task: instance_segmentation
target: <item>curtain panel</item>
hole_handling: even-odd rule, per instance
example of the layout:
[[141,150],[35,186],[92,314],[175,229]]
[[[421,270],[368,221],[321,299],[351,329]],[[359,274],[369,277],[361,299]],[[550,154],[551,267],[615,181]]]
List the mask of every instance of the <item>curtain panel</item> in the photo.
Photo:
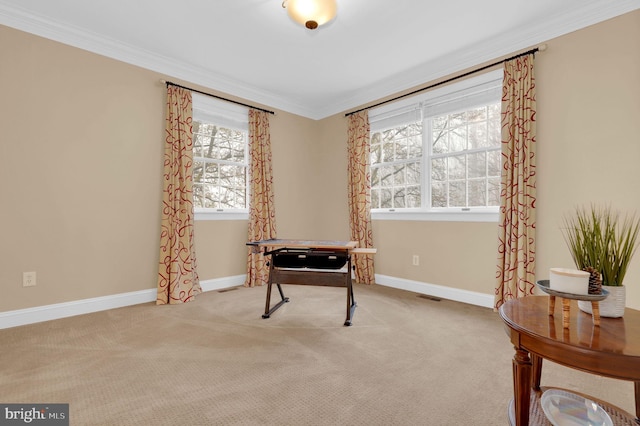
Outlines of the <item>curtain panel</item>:
[[175,86],[167,86],[163,187],[158,285],[157,286],[157,304],[176,304],[191,301],[201,290],[197,271],[194,239],[194,214],[192,185],[193,163],[192,102],[191,92]]
[[[350,237],[352,241],[357,241],[359,247],[366,248],[373,247],[371,215],[370,148],[370,126],[367,110],[349,115],[348,130],[348,198],[350,221]],[[354,256],[353,263],[355,267],[355,282],[369,284],[375,283],[373,254],[359,254]]]
[[[269,114],[266,112],[250,109],[249,114],[250,188],[251,193],[250,198],[248,236],[248,241],[255,241],[276,238],[276,228],[272,168],[272,161],[269,120]],[[247,259],[247,276],[244,286],[249,287],[260,286],[268,283],[269,271],[266,258],[260,253],[254,253],[249,247]]]
[[535,286],[536,218],[536,102],[533,53],[505,62],[504,67],[502,106],[502,155],[501,196],[497,274],[497,281],[495,291],[495,309],[499,308],[503,303],[511,299],[532,295]]

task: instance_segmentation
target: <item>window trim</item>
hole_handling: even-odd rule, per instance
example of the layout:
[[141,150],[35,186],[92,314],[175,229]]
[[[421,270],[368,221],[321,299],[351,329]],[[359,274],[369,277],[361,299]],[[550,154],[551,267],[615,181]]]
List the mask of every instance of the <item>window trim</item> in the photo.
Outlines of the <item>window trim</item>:
[[448,209],[440,211],[429,211],[418,209],[403,209],[401,212],[394,209],[380,209],[371,211],[371,220],[389,220],[412,221],[432,221],[455,222],[498,222],[499,218],[499,207],[490,207],[484,208],[480,207],[465,209]]
[[216,209],[194,208],[194,219],[197,221],[224,220],[249,220],[249,209]]
[[[390,208],[370,209],[372,220],[397,220],[420,221],[449,221],[472,222],[499,222],[499,205],[490,207],[450,208],[427,209],[419,208],[404,208],[398,209]],[[399,110],[409,110],[423,102],[427,102],[436,98],[450,96],[457,92],[500,80],[503,76],[503,69],[490,72],[430,91],[420,96],[410,98],[380,107],[370,112],[370,121],[375,121],[376,115],[382,119]],[[421,160],[426,168],[430,166],[426,159],[427,154],[423,148],[423,156]],[[430,196],[431,188],[429,184],[427,188],[423,188],[424,196]]]

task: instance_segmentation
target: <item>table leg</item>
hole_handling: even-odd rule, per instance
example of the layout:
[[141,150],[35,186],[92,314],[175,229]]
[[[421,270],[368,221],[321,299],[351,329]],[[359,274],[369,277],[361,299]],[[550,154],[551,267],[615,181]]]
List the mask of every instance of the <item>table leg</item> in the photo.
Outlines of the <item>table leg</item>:
[[268,283],[266,297],[265,313],[261,316],[264,318],[269,318],[270,303],[272,287],[272,283],[270,280]]
[[353,315],[356,307],[356,303],[354,298],[352,281],[351,276],[351,258],[349,255],[348,260],[347,271],[345,277],[345,283],[347,290],[347,314],[344,326],[352,326],[352,321]]
[[551,295],[549,297],[548,314],[549,316],[553,316],[554,315],[555,305],[555,296]]
[[567,330],[570,326],[570,305],[571,301],[570,299],[562,298],[563,323],[563,328]]
[[600,325],[600,319],[599,302],[597,301],[593,301],[591,302],[592,310],[592,317],[593,323],[596,327]]
[[351,288],[348,284],[347,287],[347,298],[346,300],[347,304],[346,315],[346,319],[344,325],[346,326],[350,326],[352,325],[351,318],[352,320],[352,316],[351,303],[352,305],[351,299],[352,295],[351,290],[350,292]]
[[285,297],[280,284],[276,283],[277,288],[281,297],[281,301],[272,307],[270,307],[270,303],[272,287],[272,283],[269,282],[267,290],[267,294],[265,312],[262,316],[263,320],[271,317],[269,316],[278,309],[284,304],[289,302],[289,298]]
[[534,390],[539,391],[540,387],[542,367],[543,358],[535,354],[530,354],[531,361],[532,365],[532,386]]
[[634,381],[635,396],[636,417],[636,421],[639,425],[640,423],[640,381]]
[[525,426],[529,425],[530,398],[531,392],[532,369],[532,365],[528,352],[516,347],[516,353],[513,359],[514,402],[515,410],[515,418],[516,426]]

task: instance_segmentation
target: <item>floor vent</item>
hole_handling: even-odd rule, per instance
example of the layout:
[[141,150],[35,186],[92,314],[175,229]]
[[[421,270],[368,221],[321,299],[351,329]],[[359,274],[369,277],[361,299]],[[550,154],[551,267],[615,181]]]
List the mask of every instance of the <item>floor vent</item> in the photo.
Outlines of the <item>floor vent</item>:
[[239,288],[237,287],[231,287],[233,288],[228,288],[219,290],[216,292],[220,293],[223,293],[236,290]]
[[436,297],[423,294],[418,294],[417,297],[429,300],[438,302],[442,300],[441,299]]

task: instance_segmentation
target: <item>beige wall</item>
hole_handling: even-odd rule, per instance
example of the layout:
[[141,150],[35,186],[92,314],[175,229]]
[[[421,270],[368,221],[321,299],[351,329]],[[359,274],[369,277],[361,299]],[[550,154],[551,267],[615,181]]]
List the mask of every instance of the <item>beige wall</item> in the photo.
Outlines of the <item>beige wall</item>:
[[247,239],[248,226],[246,221],[196,221],[195,232],[196,251],[198,272],[201,280],[218,279],[245,274],[247,250],[245,243]]
[[[0,195],[2,199],[0,261],[0,312],[155,288],[158,242],[164,96],[159,74],[0,26],[0,92],[4,101],[0,105]],[[626,210],[640,210],[640,202],[636,189],[640,183],[638,135],[640,131],[640,10],[548,42],[548,50],[536,56],[538,91],[538,275],[543,279],[549,267],[571,264],[558,227],[563,214],[579,203],[606,202]],[[342,114],[316,121],[279,111],[270,118],[278,233],[280,237],[348,239],[346,172],[346,120]],[[496,258],[496,224],[374,221],[377,274],[491,294],[493,290]],[[210,221],[196,223],[196,244],[201,280],[244,274],[246,223],[242,221]],[[628,279],[628,306],[640,308],[640,258],[634,260]],[[22,271],[37,271],[37,287],[21,287]],[[420,254],[420,266],[411,266],[411,255]]]
[[[0,232],[2,240],[0,256],[0,311],[23,308],[149,288],[153,286],[153,270],[157,262],[159,227],[159,215],[163,102],[162,88],[156,85],[159,75],[0,26],[0,51],[3,55],[0,70],[0,139],[0,194],[2,201]],[[22,271],[37,271],[37,287],[22,288]]]
[[347,177],[346,124],[338,116],[320,121],[309,120],[288,113],[279,113],[271,121],[271,131],[274,183],[278,236],[284,238],[319,239],[330,239],[345,240],[349,239],[346,175]]
[[[570,213],[576,205],[606,204],[625,212],[640,211],[640,71],[640,12],[639,10],[548,42],[548,50],[537,56],[536,71],[538,86],[538,242],[537,274],[546,278],[549,267],[572,264],[560,231],[563,215]],[[627,305],[640,310],[640,255],[633,260],[625,282],[627,289]]]
[[[603,203],[627,212],[640,211],[640,51],[640,10],[546,42],[549,49],[536,55],[535,69],[537,82],[538,119],[537,123],[538,135],[537,265],[536,274],[538,279],[548,278],[548,268],[558,266],[572,267],[572,262],[559,228],[563,215],[572,211],[575,206]],[[376,272],[383,275],[491,294],[495,285],[497,238],[496,224],[482,223],[374,221],[374,238],[378,253],[376,257]],[[632,263],[627,279],[627,306],[640,309],[640,254]],[[420,266],[411,266],[412,254],[420,254]]]
[[[0,195],[3,201],[0,216],[0,291],[0,312],[155,288],[156,284],[159,240],[165,89],[158,81],[166,76],[5,27],[0,25],[0,51],[3,57],[0,72],[0,148]],[[196,247],[200,278],[205,280],[245,274],[247,225],[245,221],[199,221],[196,225]],[[318,133],[315,121],[279,112],[272,118],[274,151],[279,152],[276,165],[289,167],[317,187],[313,153],[309,151]],[[280,208],[283,213],[282,228],[292,234],[309,228],[313,221],[302,213],[303,220],[293,220],[290,215],[310,207],[308,201],[299,201],[305,194],[305,180],[297,179],[295,191],[283,194],[276,203],[292,203],[292,209]],[[37,271],[37,287],[22,288],[22,274],[26,271]],[[286,173],[277,177],[287,191]]]
[[[374,244],[378,250],[375,260],[376,273],[382,275],[488,294],[493,294],[494,282],[491,278],[495,275],[495,266],[497,254],[497,235],[496,223],[445,222],[418,221],[374,221]],[[419,266],[412,266],[412,255],[419,255]]]

